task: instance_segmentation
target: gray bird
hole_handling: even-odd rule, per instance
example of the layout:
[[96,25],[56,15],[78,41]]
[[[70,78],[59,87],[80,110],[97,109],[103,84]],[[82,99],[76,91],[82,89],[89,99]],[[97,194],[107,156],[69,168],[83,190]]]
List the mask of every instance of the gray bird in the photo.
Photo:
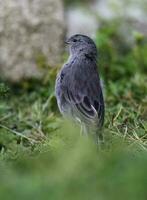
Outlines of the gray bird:
[[97,136],[101,137],[101,128],[104,122],[104,103],[102,89],[99,76],[97,69],[97,49],[95,44],[92,39],[85,35],[76,34],[69,38],[66,42],[69,46],[70,55],[67,62],[63,66],[59,73],[58,73],[56,81],[55,90],[57,101],[58,106],[60,111],[65,117],[74,119],[81,123],[82,131],[86,134],[92,133],[96,133]]

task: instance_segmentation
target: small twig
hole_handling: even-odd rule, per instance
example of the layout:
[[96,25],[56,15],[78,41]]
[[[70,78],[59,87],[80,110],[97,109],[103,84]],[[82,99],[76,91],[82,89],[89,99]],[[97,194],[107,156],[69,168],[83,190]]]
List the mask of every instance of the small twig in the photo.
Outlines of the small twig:
[[41,135],[39,136],[45,138],[46,137],[42,130],[42,124],[41,126],[42,122],[40,121],[39,125],[40,124],[37,128],[35,125],[28,123],[30,122],[24,121],[22,122],[25,123],[25,124],[30,126],[30,127],[35,129],[36,131],[37,132]]
[[147,151],[147,149],[144,144],[141,143],[135,139],[131,137],[130,136],[131,144],[128,146],[134,146],[132,145],[137,144],[141,147],[143,147],[141,148]]
[[48,97],[46,101],[43,105],[42,108],[42,112],[43,112],[49,107],[50,101],[52,97],[52,95]]
[[118,112],[114,118],[113,119],[113,124],[115,120],[116,122],[116,120],[120,114],[122,110],[122,106],[120,106],[120,108]]
[[8,114],[0,118],[0,121],[5,121],[3,120],[7,119],[12,116],[12,114]]
[[[136,144],[140,145],[143,149],[147,151],[147,148],[144,146],[146,146],[141,140],[137,139],[136,138],[131,136],[132,135],[129,135],[129,139],[132,141],[130,145],[131,146],[135,144]],[[134,135],[133,134],[133,136],[134,136]]]
[[21,133],[7,127],[1,124],[0,123],[0,127],[5,129],[15,134],[16,135],[28,140],[31,144],[37,143],[37,141],[26,136]]

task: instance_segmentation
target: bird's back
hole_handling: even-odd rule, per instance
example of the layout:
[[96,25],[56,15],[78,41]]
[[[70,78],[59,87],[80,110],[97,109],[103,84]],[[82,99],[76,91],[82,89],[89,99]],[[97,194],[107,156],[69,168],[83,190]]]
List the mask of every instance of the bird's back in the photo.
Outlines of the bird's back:
[[99,76],[97,70],[96,60],[90,57],[85,54],[84,54],[80,56],[78,55],[70,59],[67,64],[65,64],[59,73],[57,77],[56,84],[56,94],[58,105],[60,109],[60,110],[64,115],[71,116],[78,119],[87,126],[96,125],[94,126],[100,127],[103,125],[104,119],[104,103],[101,85],[100,86],[100,81]]

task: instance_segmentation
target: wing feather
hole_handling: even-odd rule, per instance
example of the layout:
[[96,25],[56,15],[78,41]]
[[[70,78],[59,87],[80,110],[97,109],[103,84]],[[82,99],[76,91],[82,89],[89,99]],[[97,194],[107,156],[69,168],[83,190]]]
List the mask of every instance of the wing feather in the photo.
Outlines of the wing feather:
[[66,79],[65,78],[63,82],[64,88],[64,97],[71,107],[72,108],[72,112],[75,117],[79,117],[81,119],[86,123],[96,123],[100,126],[102,126],[104,119],[104,103],[101,85],[100,82],[99,75],[98,77],[96,62],[92,62],[92,61],[88,62],[84,60],[81,63],[80,60],[75,60],[75,61],[72,65],[72,70],[70,69],[67,74]]

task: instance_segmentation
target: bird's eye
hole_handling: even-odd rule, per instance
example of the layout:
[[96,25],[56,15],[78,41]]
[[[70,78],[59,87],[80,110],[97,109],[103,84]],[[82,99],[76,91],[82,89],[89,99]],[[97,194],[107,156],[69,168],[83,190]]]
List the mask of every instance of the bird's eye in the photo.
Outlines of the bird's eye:
[[77,39],[73,39],[73,42],[77,42]]

